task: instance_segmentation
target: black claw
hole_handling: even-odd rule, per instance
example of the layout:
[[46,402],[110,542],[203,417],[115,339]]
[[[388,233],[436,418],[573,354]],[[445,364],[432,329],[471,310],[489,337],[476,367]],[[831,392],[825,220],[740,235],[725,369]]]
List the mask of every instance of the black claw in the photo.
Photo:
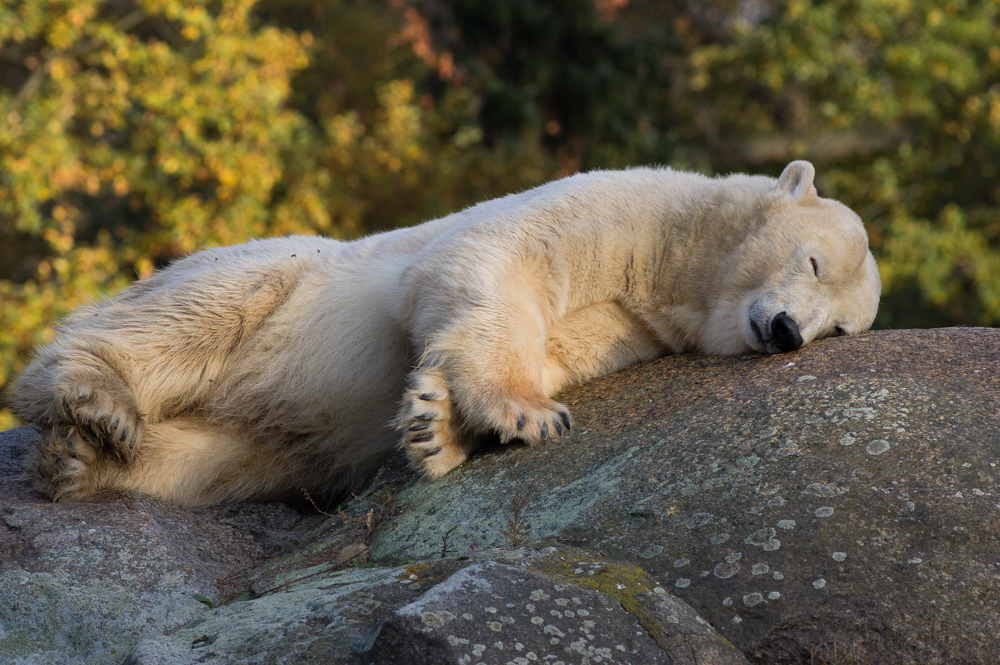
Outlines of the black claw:
[[523,430],[526,424],[525,416],[522,412],[518,417],[517,424],[517,430]]
[[561,420],[567,431],[571,430],[571,423],[569,415],[567,412],[560,412],[559,415]]
[[420,395],[419,394],[419,399],[425,401],[436,401],[438,397],[432,393],[425,393]]
[[560,422],[558,421],[554,421],[554,426],[557,433],[557,435],[562,436],[563,432],[563,428]]
[[420,431],[428,429],[430,423],[422,423],[413,425],[406,429],[411,432],[416,431]]
[[544,440],[548,438],[549,432],[547,423],[543,423],[541,426],[541,438]]
[[434,416],[430,414],[421,414],[419,415],[414,416],[415,421],[416,420],[423,421],[430,421],[434,419]]
[[440,447],[431,450],[424,455],[425,458],[430,457],[436,455],[441,452],[441,448]]
[[434,438],[434,433],[426,433],[422,434],[416,436],[411,439],[411,442],[415,443],[419,443],[429,441]]

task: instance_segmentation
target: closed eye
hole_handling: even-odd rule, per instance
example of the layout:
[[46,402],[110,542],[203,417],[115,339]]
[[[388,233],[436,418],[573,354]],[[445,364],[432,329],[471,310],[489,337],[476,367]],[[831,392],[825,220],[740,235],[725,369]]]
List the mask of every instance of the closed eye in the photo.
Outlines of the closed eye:
[[818,277],[818,262],[816,258],[814,257],[810,257],[810,262],[812,266],[813,270],[815,276]]

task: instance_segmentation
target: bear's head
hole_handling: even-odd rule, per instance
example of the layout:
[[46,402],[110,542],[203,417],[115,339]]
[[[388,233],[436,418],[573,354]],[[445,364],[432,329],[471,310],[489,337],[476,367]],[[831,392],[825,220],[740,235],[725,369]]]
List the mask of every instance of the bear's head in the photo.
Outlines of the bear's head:
[[881,281],[877,264],[868,247],[868,238],[860,218],[846,206],[834,200],[819,197],[814,184],[815,169],[808,161],[795,161],[788,165],[770,191],[766,193],[758,214],[763,216],[731,257],[731,269],[727,271],[727,291],[741,295],[727,318],[738,329],[716,339],[720,346],[731,345],[730,354],[738,349],[772,353],[792,351],[818,338],[858,333],[867,329],[875,318],[881,290]]

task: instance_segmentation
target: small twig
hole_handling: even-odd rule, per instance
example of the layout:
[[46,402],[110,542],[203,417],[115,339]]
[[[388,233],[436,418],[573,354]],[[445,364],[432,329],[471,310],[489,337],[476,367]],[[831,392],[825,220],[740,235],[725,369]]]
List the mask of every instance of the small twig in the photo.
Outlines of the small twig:
[[285,578],[282,584],[268,589],[257,594],[257,597],[262,597],[283,589],[286,591],[291,591],[291,585],[316,576],[332,573],[331,578],[343,574],[335,563],[333,568],[329,568],[313,572],[295,579]]
[[[333,514],[326,512],[319,508],[309,493],[305,488],[300,488],[307,501],[312,505],[317,512],[329,517],[339,517],[357,526],[364,527],[366,531],[371,531],[380,523],[384,516],[386,506],[392,501],[398,492],[393,493],[386,489],[385,492],[385,500],[381,502],[361,498],[354,494],[351,496],[357,501],[363,501],[373,507],[362,517],[353,518],[344,513],[343,509],[339,508],[337,513]],[[378,515],[374,514],[377,507]]]
[[449,529],[442,535],[442,539],[443,543],[442,550],[440,558],[446,558],[447,554],[448,546],[447,541],[448,537],[459,525],[456,524]]
[[530,493],[526,492],[515,495],[510,504],[511,516],[507,522],[507,527],[500,530],[507,540],[510,547],[518,547],[530,537],[531,531],[530,527],[523,518],[523,510],[527,503]]
[[[322,510],[318,506],[311,496],[309,492],[304,488],[300,488],[305,498],[313,507],[319,513],[328,517],[337,517],[338,515],[329,513]],[[340,511],[339,516],[344,514]]]

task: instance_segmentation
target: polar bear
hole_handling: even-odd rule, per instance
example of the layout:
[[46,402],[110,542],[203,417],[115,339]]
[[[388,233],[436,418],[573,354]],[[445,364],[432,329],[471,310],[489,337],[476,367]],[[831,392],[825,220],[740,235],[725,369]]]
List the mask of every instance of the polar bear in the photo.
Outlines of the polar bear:
[[196,252],[109,299],[83,306],[65,320],[16,382],[16,408],[41,431],[29,459],[34,486],[53,499],[78,499],[103,489],[138,491],[185,506],[232,501],[295,498],[304,489],[331,499],[358,485],[400,444],[415,469],[436,479],[463,462],[487,434],[533,444],[563,435],[573,424],[568,408],[551,398],[562,388],[666,353],[688,351],[721,354],[790,352],[819,337],[857,333],[869,327],[877,310],[881,280],[861,220],[845,205],[817,196],[812,164],[796,160],[777,178],[742,175],[715,178],[663,168],[589,172],[492,201],[423,224],[343,243],[318,237],[288,237]]

